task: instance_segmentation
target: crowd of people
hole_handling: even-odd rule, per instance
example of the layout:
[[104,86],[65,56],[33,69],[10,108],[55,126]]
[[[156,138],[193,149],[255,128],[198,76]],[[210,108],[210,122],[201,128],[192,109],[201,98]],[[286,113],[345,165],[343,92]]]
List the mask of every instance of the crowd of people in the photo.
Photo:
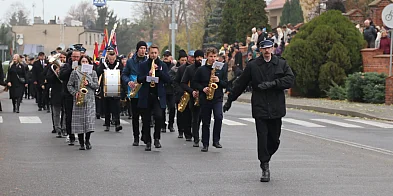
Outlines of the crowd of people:
[[[193,143],[193,148],[202,144],[201,152],[208,152],[211,140],[214,148],[222,148],[221,137],[223,114],[231,108],[231,103],[247,89],[252,90],[252,114],[256,121],[258,144],[258,155],[262,171],[261,181],[266,182],[270,180],[269,160],[277,150],[280,142],[281,119],[285,114],[285,101],[284,90],[291,87],[294,80],[294,76],[286,61],[274,54],[274,42],[265,37],[259,43],[249,47],[261,54],[257,56],[250,55],[246,67],[239,63],[239,45],[229,46],[224,44],[223,49],[209,48],[203,50],[188,51],[180,50],[178,59],[173,59],[172,54],[167,50],[160,58],[158,45],[149,46],[143,41],[138,42],[135,53],[125,55],[117,55],[112,47],[108,47],[106,51],[100,51],[99,58],[95,61],[85,54],[85,50],[80,44],[63,51],[55,51],[47,58],[44,53],[39,53],[37,59],[24,62],[19,55],[14,55],[5,80],[0,77],[1,85],[7,86],[14,108],[14,112],[18,112],[22,98],[27,87],[35,90],[28,92],[25,98],[35,97],[39,112],[43,110],[52,113],[53,133],[57,133],[57,138],[68,137],[68,145],[75,145],[77,135],[81,150],[92,150],[91,133],[96,132],[95,119],[105,118],[103,131],[109,131],[112,124],[117,132],[121,131],[120,116],[125,113],[132,119],[132,127],[134,139],[132,146],[139,146],[141,140],[145,145],[145,151],[151,151],[152,147],[161,148],[161,133],[168,131],[175,132],[175,115],[177,119],[176,124],[179,138]],[[210,140],[210,127],[212,113],[214,118],[212,138]],[[224,93],[228,93],[228,101],[224,104]],[[142,129],[139,128],[140,116],[142,120]],[[152,136],[151,127],[155,128]]]

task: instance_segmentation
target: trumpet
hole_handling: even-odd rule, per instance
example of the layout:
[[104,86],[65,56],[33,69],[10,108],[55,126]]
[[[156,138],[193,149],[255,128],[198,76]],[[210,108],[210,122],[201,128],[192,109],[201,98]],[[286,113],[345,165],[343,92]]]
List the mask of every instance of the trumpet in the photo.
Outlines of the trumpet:
[[[155,77],[155,70],[154,63],[154,59],[152,60],[151,69],[151,77]],[[151,81],[150,86],[152,88],[156,87],[155,86],[155,82],[153,81]]]
[[60,55],[60,54],[61,53],[57,54],[51,57],[51,60],[50,58],[49,63],[53,64],[51,65],[51,69],[56,76],[59,80],[61,82],[63,81],[61,80],[60,79],[58,73],[58,71],[60,68],[61,67],[61,63],[59,59]]

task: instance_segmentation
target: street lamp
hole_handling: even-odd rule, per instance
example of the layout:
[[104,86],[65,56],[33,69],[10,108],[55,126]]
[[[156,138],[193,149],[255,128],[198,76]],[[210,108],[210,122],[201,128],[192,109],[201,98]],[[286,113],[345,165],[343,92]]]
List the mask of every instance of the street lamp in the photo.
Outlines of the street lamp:
[[171,15],[172,21],[169,27],[169,28],[171,31],[171,53],[174,54],[175,54],[175,47],[176,37],[175,33],[177,29],[177,25],[175,19],[175,1],[179,1],[177,0],[171,0],[157,1],[149,0],[145,1],[141,0],[93,0],[93,4],[98,7],[100,7],[105,6],[107,1],[111,1],[128,2],[144,3],[148,3],[161,4],[170,5],[172,9],[172,11]]

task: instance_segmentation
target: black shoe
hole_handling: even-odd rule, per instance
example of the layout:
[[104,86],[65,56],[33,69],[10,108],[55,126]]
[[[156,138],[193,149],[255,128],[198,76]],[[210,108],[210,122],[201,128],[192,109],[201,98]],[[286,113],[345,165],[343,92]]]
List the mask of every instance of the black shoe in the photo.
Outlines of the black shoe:
[[100,119],[100,115],[98,114],[96,114],[96,119]]
[[69,144],[67,145],[71,146],[74,146],[75,140],[70,140]]
[[120,132],[118,131],[122,130],[122,126],[118,125],[117,125],[115,129],[116,132]]
[[214,143],[213,142],[213,146],[217,148],[222,148],[222,145],[218,142]]
[[56,137],[57,138],[62,138],[62,135],[60,131]]
[[166,129],[164,128],[162,128],[161,131],[162,133],[166,133]]
[[269,162],[264,162],[266,163],[261,163],[262,175],[261,179],[259,180],[262,182],[269,182],[270,180],[270,175]]
[[38,111],[42,111],[42,108],[39,108]]
[[107,127],[103,130],[106,132],[109,132],[110,127],[109,126],[105,126]]
[[188,142],[192,141],[192,138],[186,138],[186,141],[190,141]]
[[92,148],[92,146],[89,141],[86,141],[85,145],[87,150],[93,149]]
[[155,148],[161,148],[162,147],[159,140],[157,138],[156,140],[155,138],[154,143]]
[[199,147],[199,142],[194,142],[193,147]]
[[175,129],[173,127],[169,127],[170,132],[175,132]]
[[53,129],[51,133],[57,133],[57,131]]
[[103,124],[103,126],[109,127],[111,125]]
[[84,146],[80,145],[82,146],[78,149],[81,150],[86,150],[85,146],[83,145]]
[[135,138],[133,144],[131,145],[135,146],[139,146],[139,138]]
[[151,151],[151,143],[146,143],[145,151]]
[[183,138],[183,132],[179,132],[178,138]]
[[205,144],[201,150],[201,152],[208,152],[208,146],[205,146]]

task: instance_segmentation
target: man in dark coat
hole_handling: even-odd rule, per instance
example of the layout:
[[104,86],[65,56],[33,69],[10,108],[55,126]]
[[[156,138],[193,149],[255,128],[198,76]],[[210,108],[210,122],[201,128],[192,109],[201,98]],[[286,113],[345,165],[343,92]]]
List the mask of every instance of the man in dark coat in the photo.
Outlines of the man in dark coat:
[[[142,112],[142,118],[143,124],[142,128],[143,132],[144,140],[146,142],[146,146],[145,151],[151,151],[151,142],[152,140],[150,130],[150,123],[152,114],[153,112],[155,124],[154,129],[154,146],[157,148],[161,148],[160,140],[160,136],[163,117],[162,116],[162,110],[166,108],[166,94],[164,84],[169,83],[170,79],[167,67],[165,63],[161,61],[158,57],[158,53],[159,49],[157,45],[152,45],[149,50],[149,59],[141,64],[139,68],[139,74],[137,78],[138,83],[143,84],[139,92],[138,108],[141,108]],[[149,81],[152,79],[152,75],[158,78],[158,84],[157,81]]]
[[291,69],[285,60],[272,54],[273,48],[273,42],[266,40],[260,43],[260,50],[263,54],[254,60],[250,61],[241,75],[236,81],[233,88],[228,97],[228,99],[223,108],[224,112],[229,110],[232,102],[236,100],[242,93],[251,81],[253,89],[251,101],[252,107],[252,115],[256,123],[258,147],[258,157],[262,171],[261,183],[270,181],[270,177],[269,162],[272,156],[278,149],[280,142],[279,138],[281,133],[282,117],[284,117],[286,113],[285,99],[284,90],[289,88],[293,85],[295,77]]
[[[166,97],[167,106],[169,113],[168,128],[170,131],[171,132],[175,132],[173,125],[174,124],[175,110],[175,104],[174,89],[172,80],[170,80],[170,82],[166,84],[165,83]],[[172,67],[175,66],[172,62],[172,56],[171,52],[167,51],[165,51],[163,57],[164,55],[163,61],[167,66],[168,70],[171,70]],[[166,109],[164,109],[163,114],[163,122],[161,131],[164,132],[166,132]]]
[[[6,86],[4,79],[4,73],[2,65],[2,61],[0,61],[0,85],[2,86]],[[1,102],[0,100],[0,111],[2,111],[2,107]]]
[[38,55],[38,60],[33,63],[32,74],[33,84],[35,85],[36,89],[36,101],[38,104],[38,111],[42,111],[42,110],[44,106],[43,99],[43,93],[44,89],[42,87],[44,84],[45,80],[43,74],[44,69],[46,65],[45,57],[45,53],[41,52]]

